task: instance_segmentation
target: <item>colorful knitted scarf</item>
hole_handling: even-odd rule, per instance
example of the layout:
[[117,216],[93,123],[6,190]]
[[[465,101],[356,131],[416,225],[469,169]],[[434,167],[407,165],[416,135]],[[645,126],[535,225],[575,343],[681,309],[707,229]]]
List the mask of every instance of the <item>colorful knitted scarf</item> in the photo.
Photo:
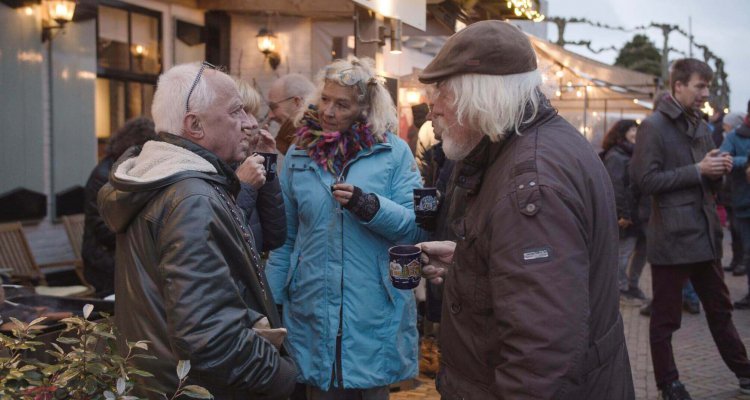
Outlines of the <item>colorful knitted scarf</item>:
[[344,164],[355,157],[357,153],[363,149],[370,148],[377,143],[383,143],[385,139],[379,139],[373,135],[368,124],[358,120],[346,132],[323,132],[319,122],[317,110],[311,106],[302,119],[303,125],[297,132],[299,147],[306,150],[309,157],[325,170],[332,174],[337,175],[341,174]]

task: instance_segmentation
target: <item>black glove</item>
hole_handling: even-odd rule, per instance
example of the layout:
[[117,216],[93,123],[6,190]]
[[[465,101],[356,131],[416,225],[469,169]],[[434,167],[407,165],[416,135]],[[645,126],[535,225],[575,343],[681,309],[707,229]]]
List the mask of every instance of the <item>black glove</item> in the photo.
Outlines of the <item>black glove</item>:
[[354,190],[351,198],[347,204],[343,207],[345,208],[362,220],[368,222],[372,220],[379,210],[380,206],[377,195],[370,193],[364,193],[361,189],[354,185]]

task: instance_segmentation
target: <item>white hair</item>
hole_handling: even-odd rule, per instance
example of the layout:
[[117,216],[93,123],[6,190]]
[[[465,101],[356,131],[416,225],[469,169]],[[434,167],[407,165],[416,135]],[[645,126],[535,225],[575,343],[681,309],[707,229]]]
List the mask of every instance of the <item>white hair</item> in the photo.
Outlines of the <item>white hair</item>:
[[282,89],[283,97],[298,97],[304,100],[308,100],[315,90],[315,87],[307,77],[297,73],[291,73],[281,77],[273,83],[274,86],[278,85]]
[[449,78],[444,84],[454,93],[454,104],[457,108],[457,120],[459,124],[467,123],[470,129],[481,132],[486,135],[494,142],[501,140],[510,132],[519,133],[519,126],[523,123],[530,122],[535,118],[539,108],[540,96],[537,89],[542,83],[541,75],[538,70],[523,73],[506,75],[464,74]]
[[[196,62],[177,65],[169,69],[159,77],[152,104],[151,110],[156,132],[165,132],[180,136],[182,135],[183,121],[186,114],[186,104],[188,93],[201,68],[201,63]],[[205,74],[209,68],[205,68],[190,96],[190,111],[199,111],[204,110],[214,101],[216,94],[214,87],[206,83]]]
[[[389,93],[375,72],[373,60],[368,58],[359,59],[354,56],[347,60],[336,60],[320,71],[316,77],[317,89],[311,103],[318,104],[326,81],[336,83],[342,86],[352,87],[359,95],[359,104],[364,108],[363,114],[374,136],[381,140],[388,131],[395,133],[398,126],[398,121],[396,108]],[[342,81],[342,72],[351,71],[352,75],[358,78],[358,83],[347,84]],[[361,88],[365,88],[364,93]]]

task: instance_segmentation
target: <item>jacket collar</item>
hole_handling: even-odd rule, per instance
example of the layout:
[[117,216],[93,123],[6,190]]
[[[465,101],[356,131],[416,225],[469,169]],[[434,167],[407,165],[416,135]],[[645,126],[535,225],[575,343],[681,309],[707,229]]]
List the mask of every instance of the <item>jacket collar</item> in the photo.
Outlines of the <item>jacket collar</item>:
[[[465,189],[470,194],[476,194],[481,187],[484,173],[488,166],[500,155],[501,151],[508,142],[515,140],[518,135],[514,132],[508,132],[504,138],[497,142],[491,142],[488,136],[485,135],[480,142],[458,165],[458,173],[456,185]],[[557,112],[551,105],[548,99],[540,93],[540,102],[537,114],[533,120],[522,124],[519,128],[519,132],[524,133],[532,130],[556,116]],[[528,111],[530,112],[530,106],[527,106]]]
[[194,153],[203,158],[216,168],[217,174],[225,180],[224,185],[231,194],[235,197],[239,193],[240,187],[240,183],[233,169],[225,162],[213,153],[205,148],[191,141],[179,136],[164,132],[160,132],[157,139],[176,146],[181,147]]
[[667,94],[659,104],[656,109],[664,114],[674,121],[678,121],[682,120],[686,125],[683,130],[690,131],[689,126],[698,126],[701,120],[699,116],[688,110],[683,107],[671,94]]

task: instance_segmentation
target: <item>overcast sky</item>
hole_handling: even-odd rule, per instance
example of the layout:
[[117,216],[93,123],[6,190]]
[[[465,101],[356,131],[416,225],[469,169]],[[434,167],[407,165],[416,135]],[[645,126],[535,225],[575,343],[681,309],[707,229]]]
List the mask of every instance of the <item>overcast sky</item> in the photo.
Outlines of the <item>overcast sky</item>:
[[[593,21],[615,26],[621,26],[629,28],[654,22],[680,25],[687,33],[689,17],[692,17],[692,30],[695,42],[707,45],[711,51],[724,60],[730,88],[730,111],[746,111],[747,103],[750,98],[750,0],[549,0],[548,16],[585,17]],[[593,49],[614,45],[619,48],[637,33],[646,33],[660,50],[663,42],[661,30],[653,29],[637,32],[612,31],[583,24],[567,24],[565,39],[570,41],[591,40]],[[606,63],[613,63],[617,55],[616,51],[608,51],[597,54],[590,52],[583,46],[567,45],[567,49]],[[670,46],[688,53],[689,40],[677,32],[670,34]],[[557,39],[557,28],[551,22],[548,26],[548,38],[553,41]],[[694,48],[693,57],[703,60],[702,51]],[[670,53],[670,60],[683,57],[677,53]]]

